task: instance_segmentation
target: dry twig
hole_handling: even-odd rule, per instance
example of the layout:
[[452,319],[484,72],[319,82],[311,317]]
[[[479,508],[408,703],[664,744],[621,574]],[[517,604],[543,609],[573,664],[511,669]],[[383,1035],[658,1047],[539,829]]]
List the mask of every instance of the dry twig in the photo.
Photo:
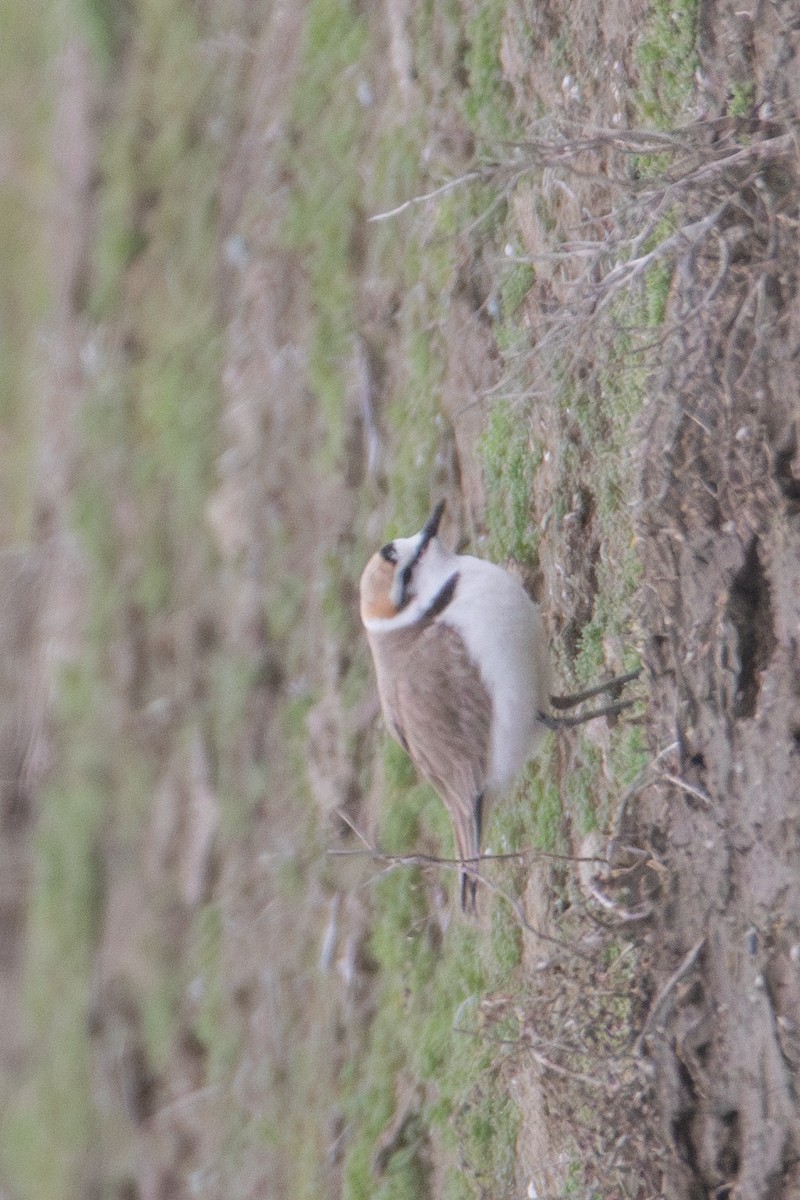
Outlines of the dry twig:
[[668,979],[653,1002],[633,1049],[635,1055],[640,1054],[645,1040],[649,1035],[670,993],[681,979],[692,968],[705,945],[706,938],[702,937],[689,951],[677,969]]

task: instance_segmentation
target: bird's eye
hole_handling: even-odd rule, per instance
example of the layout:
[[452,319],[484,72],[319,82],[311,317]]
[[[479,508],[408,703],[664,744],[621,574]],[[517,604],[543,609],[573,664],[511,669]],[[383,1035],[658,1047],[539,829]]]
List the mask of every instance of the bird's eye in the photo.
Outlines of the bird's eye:
[[379,552],[382,559],[394,565],[398,560],[398,555],[393,543],[390,543],[383,546]]

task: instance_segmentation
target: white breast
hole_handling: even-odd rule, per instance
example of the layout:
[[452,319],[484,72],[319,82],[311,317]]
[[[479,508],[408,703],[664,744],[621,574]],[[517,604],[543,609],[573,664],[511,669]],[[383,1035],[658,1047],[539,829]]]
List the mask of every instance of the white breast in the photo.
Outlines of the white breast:
[[503,789],[512,781],[535,751],[545,732],[537,714],[549,711],[551,672],[547,637],[539,611],[518,581],[500,566],[469,556],[451,556],[460,576],[455,598],[440,617],[458,630],[479,667],[493,703],[493,724],[490,768],[487,783],[491,789]]
[[[455,628],[464,641],[470,656],[477,665],[492,700],[493,720],[487,787],[495,791],[507,787],[535,752],[546,730],[537,716],[549,710],[551,676],[548,640],[539,611],[518,581],[506,570],[488,561],[447,551],[437,537],[433,539],[416,569],[414,596],[405,608],[391,618],[368,617],[363,620],[372,639],[379,639],[381,634],[412,626],[425,615],[445,584],[457,573],[459,577],[454,596],[437,618]],[[402,551],[417,544],[407,539],[394,542]],[[380,677],[380,664],[379,641],[372,644]]]

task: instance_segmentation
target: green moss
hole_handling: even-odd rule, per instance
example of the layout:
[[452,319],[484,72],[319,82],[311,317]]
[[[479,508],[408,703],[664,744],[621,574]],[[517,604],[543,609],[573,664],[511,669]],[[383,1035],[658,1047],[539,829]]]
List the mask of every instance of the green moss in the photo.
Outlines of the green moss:
[[728,109],[730,115],[737,118],[747,118],[752,114],[755,103],[755,84],[752,79],[740,82],[732,82],[730,89],[730,97]]
[[[507,984],[520,964],[519,932],[501,911],[493,919],[493,934],[488,943],[476,927],[454,920],[441,946],[435,921],[431,918],[425,875],[420,868],[397,867],[376,884],[376,916],[369,950],[379,968],[380,992],[364,1058],[354,1069],[352,1100],[346,1100],[353,1136],[344,1171],[346,1197],[417,1194],[423,1178],[426,1140],[434,1134],[453,1160],[452,1181],[457,1177],[456,1162],[467,1151],[471,1179],[506,1178],[513,1162],[516,1127],[513,1105],[503,1105],[486,1081],[492,1054],[492,1043],[471,1032],[475,1002],[490,984]],[[379,1180],[372,1173],[374,1141],[392,1118],[396,1078],[402,1078],[404,1090],[416,1080],[422,1087],[419,1116]],[[399,751],[391,747],[386,754],[390,766],[386,804],[405,820],[419,802],[419,788],[410,781]],[[390,812],[383,817],[381,839],[399,818]],[[422,825],[408,833],[415,845]],[[446,887],[455,888],[454,877],[442,878]],[[436,797],[430,797],[443,813],[443,807]]]
[[[86,1037],[93,961],[103,917],[105,877],[99,843],[108,803],[101,757],[86,735],[93,724],[102,738],[103,718],[86,674],[75,670],[65,690],[62,715],[76,741],[67,751],[67,768],[43,792],[34,850],[36,870],[31,886],[25,977],[27,1009],[37,1045],[45,1051],[34,1051],[25,1086],[11,1100],[0,1145],[0,1155],[20,1196],[45,1199],[80,1194],[83,1164],[95,1134],[97,1118],[91,1100],[89,1045]],[[32,1153],[34,1147],[47,1144],[48,1154]]]
[[636,47],[636,57],[640,79],[637,101],[643,120],[659,129],[671,129],[684,122],[694,91],[695,74],[698,66],[698,0],[653,0]]
[[415,303],[412,299],[402,317],[407,336],[404,370],[387,413],[387,423],[391,439],[391,460],[388,472],[388,482],[392,513],[386,537],[405,536],[420,528],[430,513],[436,486],[436,456],[446,432],[445,422],[437,410],[435,399],[442,380],[442,359],[437,352],[437,337],[427,330],[414,330],[414,319],[424,301],[420,299]]
[[193,1030],[208,1053],[207,1075],[210,1082],[231,1079],[241,1051],[241,1032],[232,1021],[232,1005],[226,980],[228,975],[225,964],[225,942],[222,907],[215,902],[205,905],[194,925],[190,973],[198,993]]
[[0,188],[0,263],[0,427],[3,431],[0,449],[0,509],[4,542],[30,537],[32,506],[38,478],[37,440],[42,432],[38,400],[42,393],[42,335],[53,300],[53,245],[51,223],[45,218],[56,186],[53,176],[51,119],[56,102],[56,74],[52,69],[53,57],[60,48],[63,24],[58,13],[11,4],[4,6],[0,44],[0,108],[3,113],[4,158]]
[[498,974],[502,978],[506,978],[522,964],[523,932],[515,916],[508,905],[498,901],[493,907],[491,932],[492,948]]
[[463,1143],[463,1154],[469,1174],[473,1177],[478,1195],[488,1186],[495,1196],[511,1196],[515,1185],[516,1143],[520,1119],[519,1109],[509,1097],[492,1088],[483,1094],[479,1093],[479,1099],[463,1112],[459,1119],[459,1130]]
[[569,811],[574,817],[579,835],[584,836],[598,827],[598,816],[597,811],[601,786],[599,782],[602,778],[602,756],[598,748],[583,737],[580,742],[580,758],[567,775],[565,781],[566,800]]
[[512,559],[529,564],[537,560],[538,532],[532,521],[531,502],[534,475],[540,461],[539,451],[531,448],[529,413],[527,407],[502,400],[493,407],[480,448],[484,466],[487,499],[486,520],[489,531],[489,556],[498,559]]
[[307,8],[304,50],[292,98],[292,120],[302,148],[287,149],[286,168],[293,180],[282,232],[286,246],[301,253],[308,274],[314,317],[314,333],[309,348],[308,379],[328,422],[327,463],[330,467],[342,453],[344,432],[345,372],[354,325],[356,291],[353,273],[353,253],[364,217],[359,155],[364,123],[353,69],[365,49],[367,26],[349,0],[314,0]]
[[500,58],[501,40],[506,9],[505,0],[492,0],[481,4],[466,26],[467,50],[465,56],[465,65],[469,85],[464,98],[465,115],[478,136],[486,146],[493,148],[498,140],[508,140],[514,135],[515,127],[512,92],[503,75]]
[[511,263],[505,271],[501,287],[501,300],[502,312],[505,320],[509,321],[518,316],[519,311],[535,280],[535,273],[532,267],[525,263]]
[[629,787],[640,775],[650,761],[651,757],[646,742],[643,727],[630,725],[620,728],[615,743],[615,776],[621,788]]

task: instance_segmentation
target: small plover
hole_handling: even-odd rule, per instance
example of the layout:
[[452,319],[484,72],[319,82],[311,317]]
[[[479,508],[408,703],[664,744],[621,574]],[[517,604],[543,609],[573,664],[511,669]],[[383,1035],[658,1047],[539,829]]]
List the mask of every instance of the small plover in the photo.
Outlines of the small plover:
[[474,910],[484,809],[487,798],[507,788],[535,753],[547,730],[576,725],[595,717],[616,714],[632,702],[623,700],[577,716],[554,716],[552,709],[567,709],[605,691],[615,692],[639,672],[623,675],[574,696],[552,697],[549,643],[539,610],[517,579],[498,564],[447,550],[437,535],[444,507],[440,502],[419,534],[387,543],[369,559],[360,581],[360,610],[373,657],[386,727],[410,756],[420,774],[432,784],[450,812],[461,871],[461,906]]

